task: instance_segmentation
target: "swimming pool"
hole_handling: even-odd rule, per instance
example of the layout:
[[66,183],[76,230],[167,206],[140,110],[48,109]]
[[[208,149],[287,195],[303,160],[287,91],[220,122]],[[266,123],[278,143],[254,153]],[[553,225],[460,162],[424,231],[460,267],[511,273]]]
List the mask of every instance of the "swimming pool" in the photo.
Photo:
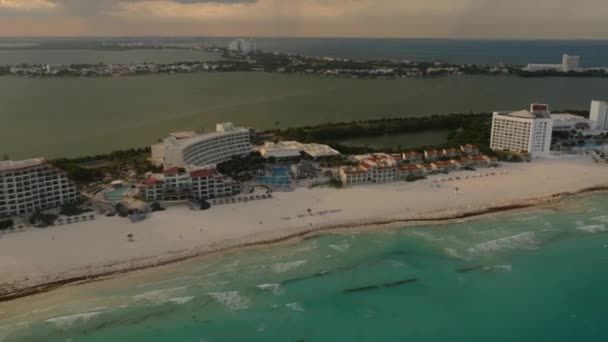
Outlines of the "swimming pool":
[[291,184],[291,178],[289,174],[289,169],[282,167],[278,167],[271,170],[271,176],[265,176],[257,177],[256,180],[261,183],[272,185],[286,185]]
[[284,185],[291,184],[291,179],[287,177],[286,177],[285,177],[263,176],[265,177],[257,177],[257,181],[261,183],[276,185]]
[[273,168],[271,171],[272,176],[275,177],[289,177],[289,170],[288,168],[278,167],[277,168]]
[[122,186],[122,187],[116,189],[109,192],[104,193],[104,198],[108,201],[117,202],[122,200],[124,195],[129,191],[130,187],[126,186]]

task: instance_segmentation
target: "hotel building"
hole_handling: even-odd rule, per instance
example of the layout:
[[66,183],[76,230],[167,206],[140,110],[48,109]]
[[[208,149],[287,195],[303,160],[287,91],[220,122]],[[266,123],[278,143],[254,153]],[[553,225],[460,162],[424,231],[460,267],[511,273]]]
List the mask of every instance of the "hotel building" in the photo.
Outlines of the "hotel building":
[[241,188],[239,183],[229,178],[225,177],[213,168],[198,168],[192,167],[184,168],[174,167],[164,171],[162,174],[152,174],[140,189],[146,200],[151,201],[157,201],[161,200],[172,201],[178,201],[192,199],[211,199],[231,196],[240,193]]
[[216,132],[201,134],[197,134],[194,132],[183,132],[173,133],[161,143],[151,146],[152,153],[151,162],[157,165],[163,165],[165,169],[176,167],[185,167],[186,165],[203,166],[218,164],[229,160],[236,156],[247,156],[251,151],[251,146],[250,131],[245,128],[236,127],[231,123],[224,123],[216,125]]
[[493,116],[490,147],[495,150],[499,150],[517,152],[525,152],[530,154],[534,157],[549,153],[551,144],[553,122],[547,105],[532,104],[530,111],[525,110],[514,112],[495,112]]
[[608,102],[602,101],[592,101],[590,111],[590,119],[594,124],[594,128],[600,130],[608,130]]
[[18,161],[0,161],[0,217],[23,215],[41,210],[54,208],[75,201],[78,197],[76,186],[69,181],[65,173],[49,164],[43,158],[36,158]]

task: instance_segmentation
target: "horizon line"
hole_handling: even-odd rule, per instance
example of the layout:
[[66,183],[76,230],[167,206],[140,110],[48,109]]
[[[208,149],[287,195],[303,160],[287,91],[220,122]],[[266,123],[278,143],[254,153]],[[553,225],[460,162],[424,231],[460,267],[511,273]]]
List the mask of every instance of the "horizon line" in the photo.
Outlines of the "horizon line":
[[528,38],[520,38],[498,37],[493,38],[473,37],[408,37],[386,36],[313,36],[286,36],[278,35],[274,36],[268,35],[251,36],[245,35],[183,35],[88,35],[72,36],[68,35],[46,36],[29,35],[25,36],[6,36],[0,35],[0,39],[122,39],[145,38],[166,38],[164,39],[174,38],[179,39],[188,38],[192,39],[197,38],[234,39],[238,38],[261,39],[351,39],[392,40],[436,40],[469,41],[587,41],[608,42],[608,38],[544,38],[540,37]]

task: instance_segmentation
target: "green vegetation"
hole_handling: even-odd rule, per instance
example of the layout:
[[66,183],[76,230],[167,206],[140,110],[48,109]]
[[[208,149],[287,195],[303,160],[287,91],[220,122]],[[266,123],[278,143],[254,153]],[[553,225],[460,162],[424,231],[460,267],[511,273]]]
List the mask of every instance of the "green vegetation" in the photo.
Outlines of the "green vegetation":
[[333,188],[340,189],[344,187],[344,185],[342,181],[340,179],[336,178],[331,178],[329,184],[330,187]]
[[266,161],[260,154],[256,152],[252,152],[249,156],[240,158],[241,157],[237,157],[232,159],[226,162],[218,164],[217,168],[219,172],[226,176],[240,180],[247,180],[251,178],[250,172],[254,172],[258,170],[264,170]]
[[158,168],[152,165],[148,160],[150,153],[150,148],[132,148],[134,149],[116,151],[106,154],[73,158],[62,158],[49,161],[51,164],[67,172],[69,178],[78,183],[85,184],[102,181],[107,175],[113,178],[123,178],[131,170],[140,175],[146,172],[160,172],[163,168]]
[[531,78],[529,77],[574,77],[578,78],[589,77],[608,78],[608,74],[603,70],[590,70],[577,72],[577,71],[564,72],[555,70],[530,71],[522,70],[518,70],[514,73],[518,76]]
[[[290,128],[283,130],[273,130],[274,134],[281,139],[288,140],[296,140],[304,142],[320,142],[328,144],[345,154],[357,154],[375,152],[379,151],[365,146],[345,146],[335,142],[339,140],[360,137],[370,137],[411,132],[419,132],[427,130],[447,129],[452,130],[444,144],[429,146],[421,146],[413,150],[421,151],[428,148],[442,148],[455,147],[466,144],[473,144],[478,145],[483,153],[494,155],[489,146],[491,127],[491,113],[479,113],[459,114],[455,113],[444,115],[435,115],[428,117],[394,118],[341,123],[328,123],[320,125],[297,128]],[[384,152],[403,152],[396,145],[392,150],[390,149]]]
[[11,74],[10,73],[10,67],[8,66],[0,66],[0,76],[7,75]]
[[8,230],[9,229],[14,226],[14,221],[11,219],[7,219],[5,220],[1,220],[0,223],[0,231]]
[[36,212],[28,219],[29,223],[37,227],[42,228],[47,227],[54,224],[55,220],[59,217],[57,215],[51,214],[45,214],[40,212]]

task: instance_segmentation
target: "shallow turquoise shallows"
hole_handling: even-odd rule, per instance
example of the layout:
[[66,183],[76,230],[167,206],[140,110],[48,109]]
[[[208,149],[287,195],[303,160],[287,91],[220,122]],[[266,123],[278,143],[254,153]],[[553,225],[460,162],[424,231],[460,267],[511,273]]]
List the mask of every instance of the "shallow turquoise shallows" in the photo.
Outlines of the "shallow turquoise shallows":
[[341,234],[310,239],[294,245],[243,251],[131,274],[111,280],[67,288],[41,295],[1,304],[0,336],[5,336],[5,341],[70,341],[74,342],[139,341],[206,341],[490,341],[608,341],[608,232],[608,194],[568,201],[557,208],[505,215],[448,225],[404,228],[399,230]]

